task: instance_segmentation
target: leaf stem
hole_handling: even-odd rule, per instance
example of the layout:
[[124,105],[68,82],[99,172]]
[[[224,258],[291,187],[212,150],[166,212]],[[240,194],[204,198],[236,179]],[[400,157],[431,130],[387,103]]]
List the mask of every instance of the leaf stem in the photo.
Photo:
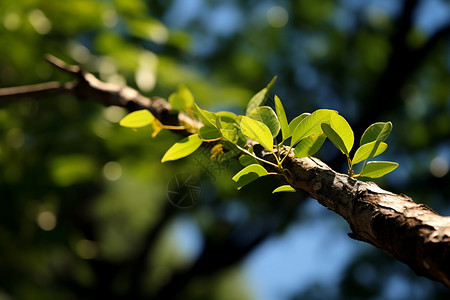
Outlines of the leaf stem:
[[247,154],[260,161],[264,163],[266,163],[278,168],[278,165],[275,164],[269,161],[267,161],[251,153],[247,150],[243,148],[236,144],[235,144],[238,149]]

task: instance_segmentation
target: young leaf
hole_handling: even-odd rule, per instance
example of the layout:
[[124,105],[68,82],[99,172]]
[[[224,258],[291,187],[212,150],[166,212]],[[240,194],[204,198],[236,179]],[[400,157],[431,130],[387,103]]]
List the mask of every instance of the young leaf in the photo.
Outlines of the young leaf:
[[278,119],[275,113],[271,107],[267,106],[261,106],[256,108],[247,116],[249,117],[256,120],[261,122],[267,126],[270,130],[271,133],[273,137],[277,136],[280,130],[280,124]]
[[369,159],[378,155],[379,155],[385,151],[387,147],[387,143],[376,141],[375,141],[368,143],[364,144],[357,149],[354,156],[352,160],[352,164],[356,164],[364,160]]
[[310,115],[303,119],[296,127],[292,133],[291,146],[295,146],[300,140],[314,133],[322,132],[321,123],[330,123],[330,115],[334,115],[338,112],[331,110],[321,109],[317,110]]
[[344,142],[341,138],[337,133],[329,124],[323,123],[321,126],[323,130],[323,131],[332,143],[344,154],[348,155],[348,151],[347,150]]
[[350,126],[345,119],[341,116],[337,114],[332,114],[334,115],[330,115],[330,125],[332,129],[333,129],[343,142],[344,146],[343,148],[339,148],[343,153],[348,155],[352,148],[354,143],[354,135],[352,130]]
[[268,173],[265,168],[258,164],[253,164],[246,167],[240,171],[235,175],[234,175],[232,179],[238,184],[238,190],[242,188],[244,186],[260,177],[267,175]]
[[281,126],[282,136],[283,141],[284,141],[289,138],[291,134],[284,108],[281,101],[278,96],[275,95],[274,100],[275,98],[275,107],[279,122]]
[[362,145],[375,141],[383,142],[389,135],[392,130],[393,126],[391,122],[378,122],[369,126],[365,131],[362,136],[360,141],[360,145]]
[[247,106],[246,113],[247,117],[256,107],[263,105],[268,96],[272,89],[274,84],[275,84],[277,77],[275,76],[269,83],[269,84],[255,95],[252,97]]
[[299,158],[303,157],[307,157],[311,156],[317,152],[323,144],[326,139],[326,135],[323,133],[314,133],[302,140],[298,143],[294,150],[294,155]]
[[200,138],[206,141],[214,141],[222,138],[221,132],[217,129],[218,128],[208,126],[204,126],[199,129],[198,134]]
[[202,109],[196,104],[194,102],[194,108],[197,112],[200,119],[203,123],[205,126],[216,127],[216,118],[217,118],[216,114]]
[[386,161],[371,161],[373,162],[368,162],[362,171],[360,175],[360,176],[364,177],[373,178],[377,178],[381,177],[397,168],[398,167],[398,163]]
[[266,149],[273,152],[273,138],[271,133],[268,127],[264,124],[258,121],[245,116],[243,116],[240,123],[241,129],[243,134],[247,137],[258,142]]
[[199,148],[203,141],[197,134],[193,134],[179,141],[172,146],[164,155],[161,161],[163,163],[169,161],[176,160],[187,156],[192,153]]
[[292,136],[292,132],[293,133],[295,129],[301,121],[310,115],[312,114],[308,113],[302,113],[302,114],[294,118],[289,124],[289,131]]
[[274,189],[272,193],[283,192],[296,192],[296,191],[292,186],[288,185],[283,185]]
[[155,119],[155,118],[151,112],[145,109],[141,110],[138,110],[130,113],[120,120],[119,125],[125,127],[134,128],[138,128],[150,125]]
[[177,91],[173,93],[169,96],[168,101],[171,105],[173,110],[180,111],[182,111],[186,109],[184,108],[191,107],[194,103],[194,98],[191,92],[186,86],[182,85],[180,85]]
[[235,128],[233,129],[220,129],[220,131],[222,135],[224,138],[232,143],[237,143],[237,142],[239,139],[239,137],[237,133],[237,129]]
[[152,124],[153,131],[152,136],[153,138],[156,137],[163,128],[163,124],[157,119],[155,118]]

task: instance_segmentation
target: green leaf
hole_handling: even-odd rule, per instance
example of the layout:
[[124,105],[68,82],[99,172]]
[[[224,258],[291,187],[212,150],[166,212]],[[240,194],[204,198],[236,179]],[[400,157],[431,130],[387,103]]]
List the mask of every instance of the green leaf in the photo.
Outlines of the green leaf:
[[317,110],[310,115],[305,118],[297,125],[292,134],[291,146],[295,146],[300,140],[314,133],[322,132],[321,123],[329,123],[330,119],[330,115],[334,115],[338,112],[331,110],[321,109]]
[[169,96],[168,101],[171,105],[173,110],[179,111],[183,111],[184,110],[188,107],[192,107],[194,103],[194,98],[191,92],[186,86],[182,85],[180,85],[177,91],[173,93]]
[[294,118],[289,124],[289,131],[292,136],[292,132],[293,133],[295,129],[301,121],[310,115],[312,114],[308,113],[302,113],[302,114]]
[[155,118],[151,112],[145,109],[141,110],[140,110],[132,112],[128,114],[123,118],[119,121],[120,126],[132,128],[138,128],[146,126],[152,124],[155,119]]
[[311,156],[317,152],[323,144],[326,139],[326,135],[323,133],[314,133],[302,140],[298,143],[294,150],[294,155],[299,158],[303,157],[307,157]]
[[232,179],[238,184],[238,189],[240,189],[244,186],[260,177],[267,175],[268,173],[265,168],[258,164],[253,164],[246,167],[240,171],[235,175],[234,175]]
[[261,122],[267,126],[270,130],[272,137],[276,137],[278,134],[280,130],[280,124],[278,119],[275,113],[271,107],[267,106],[261,106],[256,108],[247,116],[249,117],[256,120]]
[[237,133],[237,129],[235,128],[233,129],[220,129],[220,131],[223,137],[227,140],[233,143],[237,143],[239,139],[239,137]]
[[245,154],[239,157],[239,161],[242,166],[248,166],[254,164],[258,164],[258,161],[253,157],[249,155]]
[[354,143],[354,135],[352,130],[350,126],[345,119],[341,116],[337,114],[332,114],[334,115],[330,115],[330,125],[333,130],[339,136],[342,141],[344,145],[344,147],[340,148],[335,143],[335,146],[339,148],[344,154],[348,155],[352,148]]
[[271,133],[268,127],[264,124],[258,121],[248,117],[243,116],[241,120],[240,125],[242,132],[245,136],[259,143],[266,149],[273,152],[273,138]]
[[343,153],[348,155],[345,144],[341,138],[336,132],[329,124],[323,123],[321,126],[323,130],[323,131],[333,144]]
[[205,126],[216,127],[217,127],[216,123],[216,119],[217,117],[215,113],[210,112],[206,110],[201,109],[198,105],[194,103],[194,109],[197,111],[198,115],[198,116]]
[[247,106],[246,113],[247,117],[256,107],[263,105],[272,89],[274,84],[275,84],[277,77],[275,76],[269,83],[269,84],[255,95],[252,97]]
[[291,134],[284,108],[281,101],[278,96],[275,95],[274,100],[275,98],[275,107],[279,122],[281,126],[282,136],[283,141],[284,141],[289,138]]
[[192,153],[199,148],[203,141],[197,134],[193,134],[179,141],[172,146],[164,155],[161,161],[163,163],[169,161],[176,160],[187,156]]
[[364,160],[369,159],[378,155],[379,155],[385,151],[387,147],[387,143],[376,141],[375,141],[368,143],[364,144],[357,149],[354,156],[352,160],[352,164],[356,164]]
[[362,145],[375,141],[383,142],[389,135],[392,130],[393,126],[391,122],[378,122],[369,126],[365,131],[362,136],[360,141],[360,145]]
[[213,141],[222,138],[221,132],[217,129],[218,128],[208,126],[204,126],[200,128],[198,134],[200,138],[206,141]]
[[272,193],[283,192],[296,192],[296,191],[292,186],[288,185],[283,185],[274,189]]
[[371,161],[373,162],[368,162],[362,171],[360,175],[361,176],[371,178],[377,178],[381,177],[390,172],[394,170],[398,167],[398,163],[386,161]]

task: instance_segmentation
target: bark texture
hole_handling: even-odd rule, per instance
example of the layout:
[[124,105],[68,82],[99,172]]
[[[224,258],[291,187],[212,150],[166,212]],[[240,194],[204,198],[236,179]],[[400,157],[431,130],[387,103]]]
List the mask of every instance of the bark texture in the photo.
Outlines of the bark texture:
[[[306,191],[321,204],[342,216],[348,223],[352,231],[349,236],[354,239],[366,242],[382,250],[406,264],[418,274],[440,282],[450,288],[450,217],[441,216],[425,205],[415,203],[411,198],[385,191],[372,182],[364,182],[334,171],[324,163],[315,158],[296,158],[289,156],[284,163],[293,175],[295,188]],[[54,96],[66,93],[72,94],[81,99],[96,101],[103,104],[124,107],[131,111],[139,109],[149,109],[163,124],[174,125],[187,123],[197,127],[199,122],[182,113],[173,113],[169,103],[161,98],[147,98],[134,89],[106,83],[101,81],[78,66],[70,66],[53,57],[47,57],[48,61],[61,70],[70,74],[76,79],[72,82],[66,83],[52,82],[28,86],[0,89],[0,103],[13,100]],[[270,161],[273,156],[261,150],[260,156]]]

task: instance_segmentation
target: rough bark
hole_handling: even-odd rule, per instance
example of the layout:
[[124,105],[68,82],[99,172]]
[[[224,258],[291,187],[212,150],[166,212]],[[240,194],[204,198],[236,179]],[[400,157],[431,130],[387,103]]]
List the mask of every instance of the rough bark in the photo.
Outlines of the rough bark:
[[[425,205],[415,203],[411,198],[386,191],[371,182],[364,182],[334,171],[324,163],[315,158],[295,158],[291,156],[285,160],[285,166],[293,175],[295,188],[305,190],[321,204],[342,216],[349,223],[352,232],[348,235],[352,238],[369,243],[405,263],[418,274],[440,282],[450,288],[450,218],[439,215]],[[75,81],[68,83],[58,83],[54,82],[28,86],[0,89],[0,103],[18,99],[54,96],[65,93],[72,94],[81,99],[96,101],[103,104],[124,107],[130,110],[148,109],[164,124],[172,124],[189,123],[197,126],[199,122],[182,113],[177,114],[170,111],[170,104],[161,98],[147,98],[134,89],[106,83],[99,80],[93,75],[84,71],[79,66],[69,66],[53,57],[48,57],[49,62],[75,77]],[[263,151],[259,154],[268,160],[272,159],[272,155]]]

